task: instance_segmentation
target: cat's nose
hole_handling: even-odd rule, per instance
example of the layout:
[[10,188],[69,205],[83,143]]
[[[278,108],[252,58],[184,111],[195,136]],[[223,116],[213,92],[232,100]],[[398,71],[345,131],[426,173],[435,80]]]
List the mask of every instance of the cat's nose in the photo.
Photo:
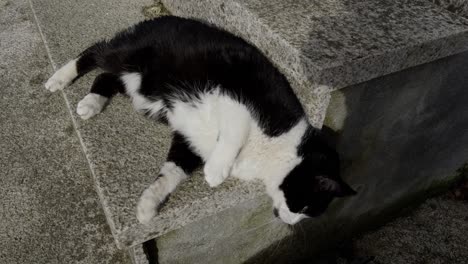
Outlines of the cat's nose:
[[275,216],[275,217],[279,217],[279,213],[277,208],[274,208],[273,213]]

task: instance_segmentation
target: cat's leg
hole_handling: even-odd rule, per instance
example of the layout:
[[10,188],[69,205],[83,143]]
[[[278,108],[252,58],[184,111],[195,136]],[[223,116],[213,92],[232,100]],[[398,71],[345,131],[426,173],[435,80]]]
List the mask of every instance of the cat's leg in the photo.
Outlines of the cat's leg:
[[158,208],[162,203],[176,188],[181,182],[187,178],[189,174],[202,164],[201,158],[190,150],[189,146],[185,138],[181,135],[175,132],[172,141],[167,160],[160,170],[159,175],[153,183],[142,193],[137,206],[137,218],[141,223],[146,224],[156,215]]
[[250,131],[251,117],[249,112],[246,107],[237,102],[230,100],[222,101],[220,102],[219,117],[219,131],[218,140],[214,149],[206,163],[204,169],[205,178],[211,188],[217,186],[223,182],[229,175],[236,158],[247,139]]
[[101,112],[108,100],[113,96],[119,92],[124,92],[124,85],[117,75],[110,73],[103,73],[98,75],[94,81],[89,94],[88,94],[78,103],[76,112],[81,118],[85,120],[90,118]]
[[73,59],[63,66],[52,75],[45,84],[45,88],[50,91],[53,92],[64,89],[67,86],[78,76],[77,63],[78,59]]
[[106,45],[105,42],[99,42],[84,50],[77,58],[70,61],[63,66],[54,73],[48,80],[45,84],[46,89],[52,92],[63,89],[70,84],[77,78],[89,72],[97,67],[97,59],[99,52],[105,50]]

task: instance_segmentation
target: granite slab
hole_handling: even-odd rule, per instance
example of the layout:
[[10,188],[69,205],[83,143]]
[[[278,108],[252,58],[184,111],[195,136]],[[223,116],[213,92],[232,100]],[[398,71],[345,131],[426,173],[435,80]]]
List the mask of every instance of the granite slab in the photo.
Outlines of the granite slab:
[[428,0],[451,12],[459,15],[465,18],[468,18],[468,1],[466,0]]
[[[467,41],[467,21],[437,7],[426,1],[361,1],[357,3],[339,0],[315,1],[256,1],[250,0],[238,1],[173,1],[165,0],[166,7],[177,14],[205,16],[209,20],[240,34],[259,46],[280,68],[288,77],[306,108],[313,123],[320,126],[323,120],[330,96],[329,91],[465,50]],[[121,248],[130,247],[257,197],[263,193],[262,187],[255,183],[245,183],[229,180],[218,188],[210,189],[198,173],[179,188],[159,214],[149,226],[140,225],[135,216],[135,207],[139,195],[155,178],[167,152],[170,140],[169,130],[164,126],[145,119],[134,112],[127,98],[117,96],[103,113],[88,121],[83,121],[74,115],[93,174],[98,193],[117,245]],[[151,4],[151,0],[113,1],[32,0],[55,66],[61,66],[93,42],[106,37],[144,18],[141,7]],[[65,91],[73,110],[87,92],[95,75],[91,74],[79,80]]]
[[0,264],[35,264],[39,263],[58,264],[70,263],[83,264],[126,264],[130,262],[126,254],[116,247],[94,187],[91,174],[63,97],[61,93],[52,94],[44,92],[43,83],[53,71],[28,0],[0,0],[0,153]]
[[[137,200],[142,192],[156,177],[163,163],[170,144],[170,132],[167,127],[145,118],[134,111],[128,98],[118,95],[102,113],[85,122],[74,115],[95,179],[95,183],[109,224],[117,244],[121,248],[133,246],[166,233],[255,197],[263,192],[259,185],[254,183],[241,183],[234,180],[229,180],[218,188],[211,189],[205,182],[200,172],[183,184],[171,197],[160,213],[149,226],[140,225],[135,216]],[[77,55],[91,43],[114,33],[144,18],[142,7],[153,3],[149,0],[125,1],[99,1],[87,0],[78,2],[71,0],[33,0],[37,15],[49,47],[54,64],[58,67]],[[94,73],[80,79],[65,90],[73,112],[77,104],[87,93],[96,74]]]
[[161,0],[173,14],[204,19],[246,38],[262,50],[268,57],[274,61],[287,76],[300,98],[312,91],[323,95],[324,89],[329,91],[345,87],[464,51],[468,49],[468,20],[436,5],[429,0],[365,0],[361,1],[339,0],[241,0],[227,1],[223,0]]

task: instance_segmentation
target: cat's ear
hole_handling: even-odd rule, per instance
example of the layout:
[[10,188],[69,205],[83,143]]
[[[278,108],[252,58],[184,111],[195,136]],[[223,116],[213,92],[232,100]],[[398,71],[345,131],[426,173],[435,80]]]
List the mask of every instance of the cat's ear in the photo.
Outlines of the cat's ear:
[[341,180],[337,180],[330,178],[331,177],[320,175],[322,176],[316,176],[317,188],[318,190],[332,193],[334,196],[339,197],[343,197],[348,196],[355,195],[357,192],[351,188],[348,184]]

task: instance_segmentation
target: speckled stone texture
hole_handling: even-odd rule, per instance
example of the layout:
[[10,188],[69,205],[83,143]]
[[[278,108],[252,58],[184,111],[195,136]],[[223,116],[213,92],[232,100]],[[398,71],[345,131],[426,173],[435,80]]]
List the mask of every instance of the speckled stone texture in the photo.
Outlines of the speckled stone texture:
[[[167,127],[145,118],[134,111],[128,98],[118,95],[102,113],[84,122],[75,114],[75,118],[86,149],[86,153],[94,171],[97,188],[110,226],[119,247],[123,248],[140,243],[186,225],[194,221],[213,214],[255,197],[263,192],[263,188],[254,183],[242,183],[229,179],[218,188],[210,189],[200,173],[181,185],[151,224],[146,227],[138,223],[135,215],[137,200],[142,192],[156,177],[167,153],[170,142],[170,132]],[[144,0],[127,2],[102,1],[98,2],[91,0],[77,2],[70,0],[50,0],[46,1],[32,0],[36,7],[38,17],[51,51],[54,62],[58,65],[62,65],[78,54],[93,42],[108,36],[144,18],[140,8],[152,2]],[[79,80],[65,90],[73,111],[80,99],[86,95],[96,74],[92,73]]]
[[420,207],[412,212],[408,216],[398,219],[374,232],[371,232],[356,240],[354,246],[355,254],[365,256],[374,256],[375,260],[368,264],[392,264],[396,263],[415,264],[425,263],[430,264],[466,264],[468,259],[468,245],[466,236],[468,233],[468,202],[456,201],[443,197],[438,197],[427,201]]
[[125,253],[117,249],[108,226],[93,184],[93,180],[72,124],[68,110],[61,94],[49,94],[43,87],[43,83],[53,71],[27,0],[0,0],[0,171],[0,264],[35,264],[39,263],[58,264],[70,263],[83,264],[124,264],[130,262]]
[[[242,26],[231,30],[243,31],[246,37],[267,53],[287,75],[305,106],[314,124],[321,125],[330,97],[328,91],[430,60],[465,49],[465,21],[426,2],[416,1],[366,1],[357,3],[341,1],[308,1],[316,6],[304,6],[305,1],[267,2],[245,1],[213,2],[201,1],[186,1],[196,9],[212,18],[226,19],[230,25]],[[218,188],[210,189],[198,173],[178,189],[150,226],[145,227],[136,222],[135,207],[139,195],[154,179],[165,158],[170,139],[168,129],[140,116],[134,112],[127,98],[119,96],[114,99],[104,112],[88,121],[83,121],[74,115],[92,169],[96,187],[110,227],[119,247],[131,247],[151,238],[162,236],[207,217],[214,217],[224,210],[254,201],[263,194],[263,188],[257,183],[248,184],[230,180]],[[112,34],[144,18],[140,10],[153,2],[148,0],[124,1],[112,1],[32,0],[54,63],[58,67],[75,56],[93,42]],[[95,73],[79,80],[65,91],[72,110],[88,91]],[[312,50],[303,36],[308,29],[307,35],[319,49]],[[287,20],[288,16],[311,22],[303,25],[296,20]],[[224,10],[224,14],[212,13],[215,9]],[[330,87],[313,88],[319,84],[324,84]],[[284,41],[283,35],[294,41]],[[171,1],[174,5],[183,3],[179,1]],[[371,14],[365,12],[370,9],[376,12]],[[372,42],[376,45],[375,49],[370,49]],[[287,26],[297,29],[292,32]],[[243,21],[237,19],[242,14]]]
[[135,245],[136,246],[129,248],[129,252],[128,250],[132,263],[133,264],[150,264],[148,258],[145,253],[142,245],[143,244]]
[[265,1],[251,0],[162,0],[167,8],[176,15],[202,18],[244,37],[256,45],[281,68],[293,85],[301,99],[321,85],[325,85],[331,90],[341,88],[437,59],[461,52],[468,49],[468,21],[425,0],[368,0],[360,1],[338,0],[269,0]]
[[[362,231],[366,231],[389,221],[407,207],[421,202],[435,193],[446,190],[460,175],[458,169],[466,166],[468,149],[468,103],[468,91],[466,87],[468,80],[468,52],[462,53],[333,92],[333,99],[339,91],[343,96],[345,117],[338,139],[338,147],[342,160],[342,176],[359,193],[355,196],[335,200],[325,214],[318,218],[306,219],[290,229],[283,224],[273,221],[269,199],[257,198],[158,237],[157,241],[160,263],[233,263],[255,264],[264,263],[306,263],[301,261]],[[429,248],[430,242],[424,242],[424,247]],[[456,242],[462,236],[454,236]],[[408,262],[387,262],[388,264]]]
[[457,14],[465,18],[468,18],[468,1],[466,0],[428,0],[430,1],[453,13]]

